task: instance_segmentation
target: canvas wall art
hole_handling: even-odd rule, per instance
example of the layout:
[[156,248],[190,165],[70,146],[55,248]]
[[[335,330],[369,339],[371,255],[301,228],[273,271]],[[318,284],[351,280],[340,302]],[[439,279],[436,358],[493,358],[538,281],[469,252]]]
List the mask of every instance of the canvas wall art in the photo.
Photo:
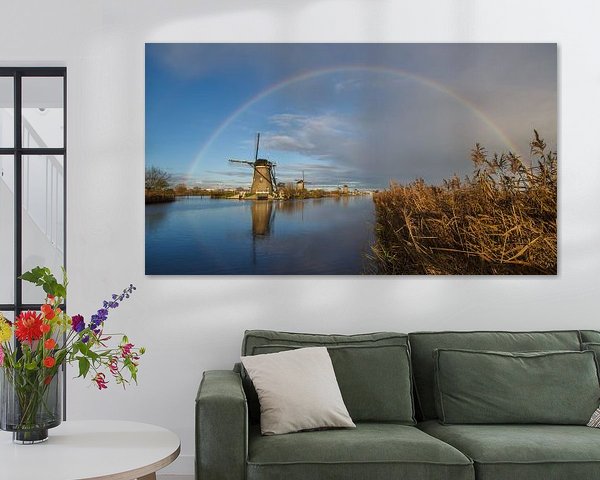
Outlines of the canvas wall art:
[[145,270],[148,275],[553,275],[557,274],[557,50],[555,44],[189,44],[147,43],[145,57],[145,164]]

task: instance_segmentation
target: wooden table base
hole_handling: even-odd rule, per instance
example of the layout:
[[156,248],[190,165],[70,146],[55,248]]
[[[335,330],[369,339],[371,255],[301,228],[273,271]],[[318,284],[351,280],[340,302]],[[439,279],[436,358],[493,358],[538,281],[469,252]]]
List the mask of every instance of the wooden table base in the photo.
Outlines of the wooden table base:
[[142,477],[139,477],[138,480],[156,480],[156,475],[155,473],[151,473]]

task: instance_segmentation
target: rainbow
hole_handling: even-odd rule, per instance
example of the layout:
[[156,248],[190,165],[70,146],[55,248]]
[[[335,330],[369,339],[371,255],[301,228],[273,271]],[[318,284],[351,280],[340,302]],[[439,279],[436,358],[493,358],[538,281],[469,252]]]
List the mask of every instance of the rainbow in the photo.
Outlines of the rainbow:
[[379,66],[344,65],[309,71],[285,79],[261,91],[245,102],[228,116],[214,131],[204,144],[198,153],[188,173],[192,176],[203,156],[215,140],[237,117],[249,108],[263,99],[276,92],[293,84],[323,76],[335,73],[364,71],[394,75],[412,80],[420,84],[447,95],[463,105],[490,128],[508,147],[514,154],[521,155],[518,148],[502,129],[483,111],[475,104],[466,98],[458,94],[444,84],[431,79],[402,69]]

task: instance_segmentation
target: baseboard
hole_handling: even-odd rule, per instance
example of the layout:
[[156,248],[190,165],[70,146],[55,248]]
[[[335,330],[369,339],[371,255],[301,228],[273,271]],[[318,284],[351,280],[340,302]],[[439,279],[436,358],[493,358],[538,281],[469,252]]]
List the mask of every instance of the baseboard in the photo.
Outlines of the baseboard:
[[194,455],[180,455],[174,462],[158,472],[157,475],[157,479],[170,480],[189,480],[193,479],[194,473]]

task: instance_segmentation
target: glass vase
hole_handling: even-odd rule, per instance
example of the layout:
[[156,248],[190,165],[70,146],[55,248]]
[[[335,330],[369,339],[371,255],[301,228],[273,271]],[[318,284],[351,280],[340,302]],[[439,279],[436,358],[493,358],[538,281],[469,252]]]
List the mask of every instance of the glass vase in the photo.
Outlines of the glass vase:
[[57,369],[54,375],[50,376],[42,369],[32,369],[34,370],[5,368],[0,367],[0,429],[13,432],[13,442],[20,444],[30,444],[44,442],[48,437],[48,429],[58,426],[61,422],[62,416],[62,368]]

